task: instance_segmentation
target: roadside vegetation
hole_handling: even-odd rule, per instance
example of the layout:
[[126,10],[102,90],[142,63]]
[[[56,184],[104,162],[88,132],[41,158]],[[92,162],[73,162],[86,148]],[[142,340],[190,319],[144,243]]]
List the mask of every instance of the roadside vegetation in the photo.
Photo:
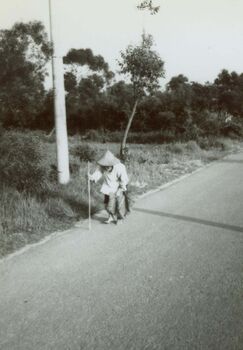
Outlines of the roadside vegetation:
[[[27,244],[39,241],[52,232],[69,228],[73,226],[75,222],[87,218],[88,208],[87,185],[87,161],[91,162],[91,171],[95,169],[95,160],[102,155],[105,150],[109,149],[119,157],[120,143],[110,142],[100,142],[87,140],[91,135],[94,139],[94,132],[82,136],[78,135],[69,137],[71,181],[67,186],[58,185],[56,180],[57,176],[55,153],[55,143],[53,137],[48,137],[42,132],[30,132],[8,131],[1,135],[0,146],[1,157],[0,164],[0,257],[21,248]],[[201,166],[239,149],[240,145],[239,141],[222,138],[209,138],[201,139],[198,143],[194,141],[169,143],[152,143],[142,144],[137,134],[130,134],[130,146],[126,161],[130,180],[130,189],[135,196],[154,188],[193,171]],[[92,213],[102,208],[102,198],[99,192],[100,185],[96,184],[92,186]],[[118,137],[118,133],[110,134],[110,139]],[[97,139],[102,138],[103,134],[96,132]]]
[[[5,68],[0,71],[0,250],[0,257],[30,243],[38,241],[51,232],[72,227],[74,223],[87,217],[87,161],[92,162],[94,168],[96,159],[109,149],[126,163],[130,179],[131,189],[134,195],[138,195],[190,172],[211,161],[216,160],[229,153],[237,151],[243,136],[243,75],[223,69],[213,81],[203,84],[191,81],[182,74],[171,78],[163,89],[160,84],[165,75],[163,58],[153,49],[153,39],[151,35],[143,35],[140,43],[125,47],[117,61],[125,80],[119,80],[102,56],[93,52],[91,48],[71,48],[64,57],[66,102],[71,180],[66,186],[58,184],[57,177],[53,106],[53,89],[46,89],[45,80],[48,74],[47,65],[52,54],[52,46],[48,40],[45,28],[41,22],[35,21],[26,23],[16,23],[10,29],[0,29],[0,65]],[[98,183],[92,187],[92,212],[103,206]],[[155,13],[160,9],[150,1],[142,1],[139,8]]]

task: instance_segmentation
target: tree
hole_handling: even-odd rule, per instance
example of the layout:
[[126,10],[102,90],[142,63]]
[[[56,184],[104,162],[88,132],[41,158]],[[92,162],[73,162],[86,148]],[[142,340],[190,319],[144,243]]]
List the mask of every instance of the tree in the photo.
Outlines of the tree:
[[65,81],[65,86],[67,93],[67,102],[68,124],[71,129],[76,131],[90,127],[94,128],[99,126],[103,128],[104,120],[102,111],[104,107],[103,94],[105,87],[109,86],[114,74],[109,68],[108,64],[101,55],[94,55],[90,48],[84,49],[71,49],[64,58],[64,62],[66,66]]
[[161,6],[156,6],[153,4],[153,0],[144,0],[136,7],[140,10],[148,10],[152,15],[157,13],[159,11],[160,7]]
[[242,115],[243,107],[242,99],[243,95],[242,90],[243,92],[243,74],[239,75],[235,72],[230,73],[225,69],[221,71],[221,72],[215,80],[214,82],[214,86],[216,94],[218,112],[224,116],[225,113],[229,113],[233,115],[238,116]]
[[179,76],[172,77],[170,81],[167,85],[167,89],[170,91],[176,91],[184,90],[187,85],[188,82],[188,78],[181,74],[177,75]]
[[169,109],[174,113],[176,117],[175,122],[177,129],[182,130],[184,129],[184,125],[188,117],[188,113],[190,109],[191,105],[192,97],[192,91],[191,86],[188,82],[188,78],[181,74],[171,78],[170,82],[167,85],[167,91],[169,95],[170,104]]
[[109,70],[109,66],[108,64],[101,55],[94,55],[91,49],[87,48],[88,49],[71,49],[64,58],[64,64],[71,66],[71,69],[72,73],[77,75],[77,68],[86,66],[87,67],[93,72],[101,72],[105,78],[106,82],[108,83],[114,78],[114,74],[113,72]]
[[104,127],[109,130],[123,130],[126,123],[126,117],[130,109],[133,102],[133,92],[132,85],[128,84],[121,80],[121,81],[116,82],[109,86],[103,93],[102,97],[103,105],[103,109],[102,111],[104,123]]
[[68,121],[68,127],[71,132],[78,132],[89,128],[93,129],[99,127],[97,126],[103,127],[104,121],[102,110],[102,106],[104,98],[105,93],[103,89],[105,83],[103,77],[96,74],[93,74],[81,79],[77,86],[71,89],[68,93],[66,97]]
[[133,107],[129,117],[127,125],[121,145],[121,149],[120,151],[122,157],[126,146],[126,142],[129,130],[131,126],[137,107],[139,101],[144,95],[151,94],[156,91],[159,87],[159,79],[164,77],[164,63],[156,52],[152,50],[153,43],[153,39],[151,35],[142,34],[142,39],[140,44],[136,46],[129,45],[125,51],[126,52],[121,52],[121,61],[117,61],[120,67],[120,73],[125,74],[130,80],[133,87]]
[[10,30],[0,30],[0,64],[3,69],[0,70],[0,108],[2,123],[6,126],[14,126],[27,127],[34,126],[37,116],[41,109],[45,95],[44,86],[44,81],[46,74],[46,62],[50,59],[51,47],[48,41],[43,25],[38,21],[26,23],[16,23]]

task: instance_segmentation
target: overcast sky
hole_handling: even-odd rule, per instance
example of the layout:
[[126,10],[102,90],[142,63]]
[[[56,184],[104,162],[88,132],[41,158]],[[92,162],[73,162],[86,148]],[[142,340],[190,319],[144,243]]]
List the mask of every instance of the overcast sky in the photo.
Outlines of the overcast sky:
[[[136,9],[137,0],[52,0],[54,9],[53,14],[55,26],[58,30],[58,39],[63,56],[71,48],[91,48],[95,54],[101,54],[109,64],[112,70],[116,71],[118,67],[116,61],[119,57],[120,51],[125,49],[128,44],[136,44],[140,39],[143,27],[147,33],[151,33],[155,40],[155,49],[165,62],[166,82],[173,76],[183,74],[188,77],[190,81],[197,81],[203,83],[207,81],[213,81],[223,68],[240,73],[243,73],[243,0],[155,0],[155,3],[161,5],[160,12],[156,15],[152,16]],[[0,0],[0,28],[9,28],[17,21],[42,20],[49,32],[48,0]]]

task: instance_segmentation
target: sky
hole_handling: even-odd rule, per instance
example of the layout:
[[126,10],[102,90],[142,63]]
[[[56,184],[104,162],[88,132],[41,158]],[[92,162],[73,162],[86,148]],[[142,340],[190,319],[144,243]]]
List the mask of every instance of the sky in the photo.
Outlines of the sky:
[[[118,68],[117,60],[120,56],[120,52],[124,50],[130,44],[135,45],[139,42],[143,31],[153,35],[155,44],[154,48],[165,63],[165,83],[178,74],[183,74],[191,81],[203,83],[207,81],[213,82],[222,69],[243,73],[243,0],[154,0],[155,4],[161,6],[158,14],[153,16],[146,12],[137,10],[136,6],[140,0],[52,0],[54,29],[60,52],[63,56],[72,48],[91,48],[95,54],[101,54],[108,63],[111,69],[116,72]],[[49,21],[48,0],[0,0],[0,29],[10,28],[17,21],[26,22],[32,20],[39,20],[44,23],[49,34]]]

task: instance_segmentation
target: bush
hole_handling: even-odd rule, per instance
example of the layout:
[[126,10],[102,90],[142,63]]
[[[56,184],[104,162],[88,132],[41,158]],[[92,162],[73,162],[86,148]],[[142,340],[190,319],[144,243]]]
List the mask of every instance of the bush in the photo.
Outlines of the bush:
[[72,150],[71,148],[71,154],[76,157],[77,157],[82,161],[88,161],[92,162],[92,161],[96,160],[97,156],[97,150],[96,150],[87,144],[76,145]]
[[206,137],[199,137],[197,141],[197,144],[198,142],[200,148],[204,150],[211,150],[209,149],[218,147],[217,142],[217,137],[211,136],[213,135]]
[[43,152],[41,148],[41,143],[38,136],[29,135],[17,132],[7,132],[2,135],[0,143],[0,151],[1,155],[0,164],[0,183],[15,188],[20,191],[25,190],[31,192],[36,192],[36,189],[41,189],[45,185],[45,181],[47,177],[47,170],[42,166]]
[[221,128],[220,133],[224,136],[230,137],[233,138],[238,137],[243,135],[243,128],[241,124],[238,122],[232,121],[226,124]]
[[220,118],[217,113],[209,113],[209,114],[206,120],[205,119],[204,130],[204,134],[206,135],[219,136],[221,132],[221,129],[224,124],[224,122]]
[[129,132],[127,141],[128,143],[147,144],[162,144],[166,142],[170,142],[174,140],[175,136],[174,132],[170,130],[159,130],[161,131],[143,132]]
[[[167,129],[165,130],[154,131],[146,132],[138,132],[130,131],[127,139],[127,143],[146,144],[159,144],[171,142],[175,140],[175,131]],[[115,131],[93,130],[89,130],[83,137],[84,140],[89,140],[93,142],[97,142],[104,143],[108,142],[117,143],[121,143],[124,135],[124,131]]]
[[200,129],[196,124],[188,123],[188,125],[186,125],[186,131],[182,134],[182,138],[184,141],[197,140],[200,134],[201,134],[201,130]]
[[219,149],[222,151],[228,151],[232,149],[233,149],[233,142],[231,139],[212,137],[214,136],[201,138],[198,139],[198,143],[201,148],[201,149],[208,150],[209,150],[213,148]]
[[49,198],[47,202],[45,204],[47,214],[51,217],[55,217],[60,218],[67,217],[71,218],[75,217],[76,214],[73,212],[69,204],[64,201],[63,198],[59,198],[57,197],[55,198]]
[[95,130],[91,129],[86,132],[84,137],[87,141],[88,140],[95,142],[100,142],[102,143],[109,142],[109,136],[103,129],[99,129]]
[[196,141],[188,141],[186,144],[186,148],[187,150],[192,152],[195,153],[199,153],[201,150],[200,146],[198,145]]
[[232,149],[232,141],[228,139],[217,139],[215,143],[215,147],[219,148],[223,151],[230,151],[228,150]]
[[184,151],[184,145],[181,143],[175,143],[173,144],[169,144],[166,146],[166,150],[167,150],[173,153],[178,154],[182,154]]

